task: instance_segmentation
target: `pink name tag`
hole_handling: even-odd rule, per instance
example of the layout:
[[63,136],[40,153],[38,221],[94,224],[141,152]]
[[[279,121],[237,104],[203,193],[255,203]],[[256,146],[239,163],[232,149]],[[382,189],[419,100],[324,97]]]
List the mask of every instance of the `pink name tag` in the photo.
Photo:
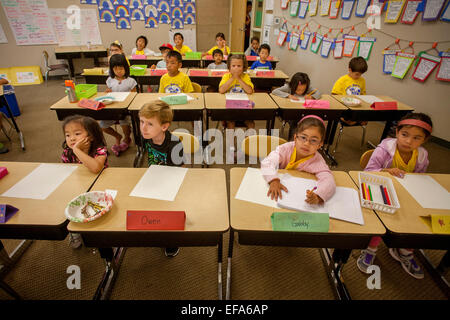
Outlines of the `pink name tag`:
[[273,71],[256,71],[256,76],[263,77],[274,77],[275,75],[275,71],[271,70]]
[[207,60],[214,60],[212,56],[213,55],[206,55],[204,58]]
[[8,175],[8,171],[6,167],[0,167],[0,179],[3,178],[7,173]]
[[144,55],[132,55],[132,59],[146,59],[146,56]]
[[223,70],[225,71],[211,71],[211,76],[222,76],[228,72],[229,71]]
[[150,72],[151,75],[155,75],[160,76],[166,74],[168,71],[164,69],[151,69]]
[[226,108],[229,109],[252,109],[254,106],[254,102],[250,100],[226,100]]
[[190,76],[209,76],[209,74],[208,70],[190,70],[189,73]]
[[319,100],[307,99],[306,101],[305,99],[304,107],[306,108],[325,109],[329,109],[330,107],[330,102],[327,100]]

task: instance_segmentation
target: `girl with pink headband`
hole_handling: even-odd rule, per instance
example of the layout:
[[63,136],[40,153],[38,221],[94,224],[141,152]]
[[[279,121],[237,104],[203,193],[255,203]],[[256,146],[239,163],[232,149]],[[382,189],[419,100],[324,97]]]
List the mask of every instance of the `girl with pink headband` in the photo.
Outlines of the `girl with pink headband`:
[[[428,138],[432,132],[432,121],[428,115],[421,113],[410,113],[404,117],[398,122],[396,130],[396,138],[387,138],[382,141],[374,151],[364,171],[381,171],[388,172],[392,175],[398,177],[403,178],[406,173],[425,173],[429,163],[427,151],[421,146]],[[399,261],[406,272],[415,278],[422,279],[424,274],[420,266],[416,263],[412,249],[404,249],[390,248],[389,251],[391,255],[395,260]],[[381,237],[373,237],[367,249],[361,251],[361,254],[357,261],[357,266],[362,272],[367,273],[367,268],[373,264],[377,249],[381,241]]]
[[317,179],[317,187],[312,190],[306,190],[306,202],[315,205],[322,204],[333,196],[336,188],[334,178],[330,170],[325,161],[318,151],[322,147],[326,131],[324,121],[319,117],[315,115],[309,115],[304,117],[299,121],[294,134],[294,141],[283,144],[279,146],[266,157],[261,163],[261,168],[264,178],[269,185],[268,197],[277,200],[282,198],[282,191],[289,192],[285,186],[281,184],[280,179],[277,173],[277,169],[289,169],[307,172],[315,175]]

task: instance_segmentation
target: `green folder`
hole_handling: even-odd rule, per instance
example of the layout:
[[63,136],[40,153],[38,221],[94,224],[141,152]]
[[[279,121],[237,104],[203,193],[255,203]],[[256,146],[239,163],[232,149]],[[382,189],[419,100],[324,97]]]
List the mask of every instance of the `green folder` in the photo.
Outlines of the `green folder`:
[[329,213],[296,212],[275,212],[271,215],[272,229],[274,231],[283,231],[306,232],[329,232]]
[[200,60],[201,58],[201,52],[186,52],[185,54],[185,58],[188,59],[196,59]]
[[185,95],[170,95],[168,96],[164,96],[160,99],[170,105],[178,105],[187,104],[187,96]]

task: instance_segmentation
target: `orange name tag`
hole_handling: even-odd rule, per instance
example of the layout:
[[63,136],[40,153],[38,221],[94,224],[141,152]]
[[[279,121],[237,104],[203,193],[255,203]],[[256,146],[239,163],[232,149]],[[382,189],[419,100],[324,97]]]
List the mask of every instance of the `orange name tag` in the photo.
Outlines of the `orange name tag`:
[[184,211],[156,211],[134,210],[127,210],[127,230],[185,230],[185,224],[186,216]]

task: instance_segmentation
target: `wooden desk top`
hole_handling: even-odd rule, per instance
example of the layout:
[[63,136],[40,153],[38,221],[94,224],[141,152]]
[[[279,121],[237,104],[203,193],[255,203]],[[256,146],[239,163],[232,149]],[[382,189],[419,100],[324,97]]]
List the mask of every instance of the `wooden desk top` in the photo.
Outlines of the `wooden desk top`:
[[[113,102],[113,103],[106,105],[104,109],[101,110],[110,109],[127,109],[128,107],[135,97],[137,93],[135,92],[130,92],[130,93],[124,101]],[[70,109],[84,109],[78,106],[78,103],[70,103],[67,96],[64,97],[50,107],[51,110]],[[90,99],[94,99],[97,97],[108,95],[108,93],[104,92],[98,92],[98,93],[90,98]]]
[[86,52],[90,52],[107,51],[105,47],[102,45],[91,45],[89,50],[87,46],[70,46],[56,47],[55,49],[55,53],[69,53]]
[[[254,94],[248,95],[249,99],[256,103],[253,110],[258,109],[278,109],[278,107],[275,103],[270,97],[267,93],[252,93]],[[226,98],[225,94],[217,93],[205,93],[205,105],[206,109],[226,109]],[[232,110],[238,110],[237,108]],[[252,109],[247,109],[250,110]]]
[[[281,212],[294,211],[285,209],[278,209],[236,199],[235,197],[247,168],[232,168],[230,171],[230,217],[232,228],[237,230],[260,231],[271,231],[272,227],[270,218],[273,212]],[[330,219],[329,233],[342,234],[366,234],[383,235],[386,230],[372,210],[362,208],[364,222],[364,226],[335,219]],[[333,171],[333,173],[337,186],[353,188],[356,189],[355,185],[348,174],[342,171]],[[295,177],[315,179],[314,175],[296,170],[279,170],[280,173],[288,173]]]
[[[173,95],[169,93],[138,93],[127,110],[134,111],[140,110],[143,105],[148,102],[159,99],[159,97]],[[172,110],[185,109],[204,109],[205,106],[203,93],[188,93],[187,94],[195,99],[187,102],[189,103],[182,105],[171,105]]]
[[[66,219],[64,212],[66,206],[71,200],[80,194],[86,192],[97,176],[97,175],[90,172],[87,168],[82,165],[74,164],[63,164],[69,166],[78,166],[78,169],[73,172],[59,187],[44,200],[4,197],[0,196],[0,203],[9,204],[20,210],[5,224],[28,225],[52,225],[56,226],[62,224]],[[0,166],[6,167],[9,173],[1,179],[0,186],[0,194],[4,193],[30,173],[42,163],[20,162],[0,162]]]
[[[411,111],[415,109],[410,106],[405,104],[395,99],[388,96],[380,95],[374,95],[384,101],[396,101],[398,106],[397,105],[398,110]],[[374,111],[378,111],[380,110],[375,110],[371,108],[370,109],[370,104],[359,98],[358,97],[358,95],[351,95],[348,97],[351,97],[359,99],[361,101],[361,105],[356,107],[347,107],[351,110],[358,111],[368,111],[366,110]],[[331,95],[331,97],[332,97],[340,102],[341,102],[341,98],[345,96],[341,95]],[[394,110],[389,110],[392,111],[396,111]]]
[[[281,109],[307,109],[303,105],[303,103],[295,102],[291,102],[289,98],[284,98],[277,96],[273,94],[269,94],[279,107]],[[330,102],[330,109],[335,110],[347,110],[348,108],[343,104],[329,95],[323,94],[320,99],[322,100],[326,100]],[[328,109],[323,109],[324,111]],[[308,109],[312,109],[313,108],[308,108]]]
[[[391,178],[401,207],[393,214],[387,213],[380,211],[376,211],[377,214],[387,228],[391,231],[397,233],[420,234],[433,234],[430,227],[425,224],[420,216],[425,216],[433,214],[446,215],[450,215],[450,211],[448,210],[423,208],[407,190],[398,182],[396,178],[386,172],[368,172],[371,174],[379,175]],[[430,176],[434,179],[442,186],[449,191],[450,189],[450,174],[421,174]],[[349,173],[353,180],[358,184],[358,175],[359,171],[350,171]]]
[[143,168],[107,168],[103,172],[91,190],[102,190],[109,189],[118,190],[112,209],[102,217],[89,223],[78,223],[70,222],[68,226],[69,231],[82,232],[100,232],[104,231],[115,232],[126,232],[126,210],[173,210],[186,212],[186,220],[185,231],[208,232],[225,232],[229,227],[227,193],[225,173],[224,169],[189,169],[174,201],[166,201],[128,196],[147,169]]

